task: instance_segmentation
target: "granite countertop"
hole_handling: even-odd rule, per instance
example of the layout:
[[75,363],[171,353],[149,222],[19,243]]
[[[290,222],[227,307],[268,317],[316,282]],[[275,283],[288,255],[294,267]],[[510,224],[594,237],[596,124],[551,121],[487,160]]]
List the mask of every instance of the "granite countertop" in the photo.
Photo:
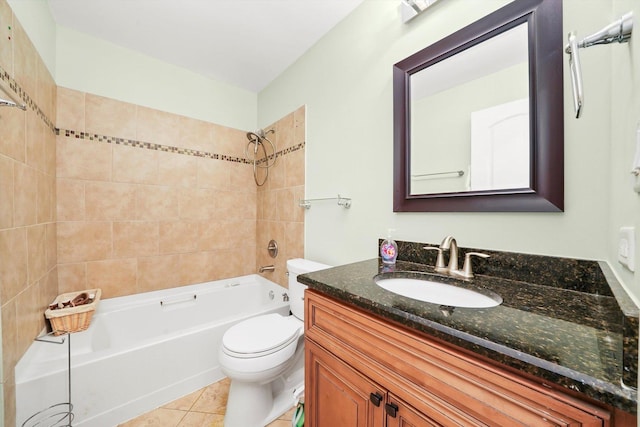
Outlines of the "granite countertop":
[[[581,393],[594,399],[633,414],[637,413],[637,308],[629,315],[629,308],[621,309],[619,290],[614,292],[603,289],[572,289],[576,281],[570,286],[540,284],[543,280],[525,282],[508,278],[479,274],[470,280],[462,280],[436,273],[429,264],[399,260],[391,269],[376,259],[364,261],[298,276],[298,280],[310,288],[349,304],[354,305],[374,314],[427,334],[541,379]],[[389,273],[406,277],[425,273],[440,281],[475,290],[489,290],[501,296],[504,302],[496,307],[479,309],[455,307],[452,313],[437,304],[418,301],[389,292],[376,285],[373,279],[375,275]],[[603,269],[600,279],[609,282],[613,277],[605,264],[592,261],[584,265]],[[632,387],[623,384],[623,376],[628,383],[633,382]]]

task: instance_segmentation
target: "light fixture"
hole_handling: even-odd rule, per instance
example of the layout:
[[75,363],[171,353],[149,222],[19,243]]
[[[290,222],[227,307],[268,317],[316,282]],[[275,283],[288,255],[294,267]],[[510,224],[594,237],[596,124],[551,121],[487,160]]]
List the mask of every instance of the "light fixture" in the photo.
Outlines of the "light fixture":
[[438,0],[401,0],[400,7],[400,12],[401,18],[403,23],[406,23],[421,13],[427,8]]

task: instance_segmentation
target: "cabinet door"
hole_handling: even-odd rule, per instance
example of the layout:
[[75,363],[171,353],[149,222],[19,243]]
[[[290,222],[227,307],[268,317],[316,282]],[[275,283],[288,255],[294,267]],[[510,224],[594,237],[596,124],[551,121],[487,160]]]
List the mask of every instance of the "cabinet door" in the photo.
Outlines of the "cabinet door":
[[386,398],[385,390],[308,339],[305,344],[306,367],[305,372],[305,395],[306,403],[305,425],[309,427],[384,427],[384,406]]

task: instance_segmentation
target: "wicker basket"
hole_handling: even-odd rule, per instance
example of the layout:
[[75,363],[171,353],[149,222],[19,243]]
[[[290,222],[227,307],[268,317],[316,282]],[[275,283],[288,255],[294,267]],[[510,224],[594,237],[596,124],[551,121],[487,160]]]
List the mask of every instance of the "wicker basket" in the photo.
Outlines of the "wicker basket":
[[52,304],[72,300],[77,296],[83,293],[94,294],[95,296],[93,302],[75,307],[70,307],[58,309],[46,309],[45,316],[50,322],[54,336],[86,330],[89,326],[94,312],[99,302],[101,294],[101,289],[97,289],[93,289],[75,292],[61,294],[56,297]]

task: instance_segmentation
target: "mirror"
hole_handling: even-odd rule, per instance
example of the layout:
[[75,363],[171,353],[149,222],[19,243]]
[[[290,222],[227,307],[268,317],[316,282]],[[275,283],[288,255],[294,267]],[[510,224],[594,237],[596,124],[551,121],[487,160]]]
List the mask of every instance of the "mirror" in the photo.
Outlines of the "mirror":
[[561,3],[553,0],[518,0],[394,65],[394,211],[525,211],[538,212],[563,210],[563,165],[562,10]]

